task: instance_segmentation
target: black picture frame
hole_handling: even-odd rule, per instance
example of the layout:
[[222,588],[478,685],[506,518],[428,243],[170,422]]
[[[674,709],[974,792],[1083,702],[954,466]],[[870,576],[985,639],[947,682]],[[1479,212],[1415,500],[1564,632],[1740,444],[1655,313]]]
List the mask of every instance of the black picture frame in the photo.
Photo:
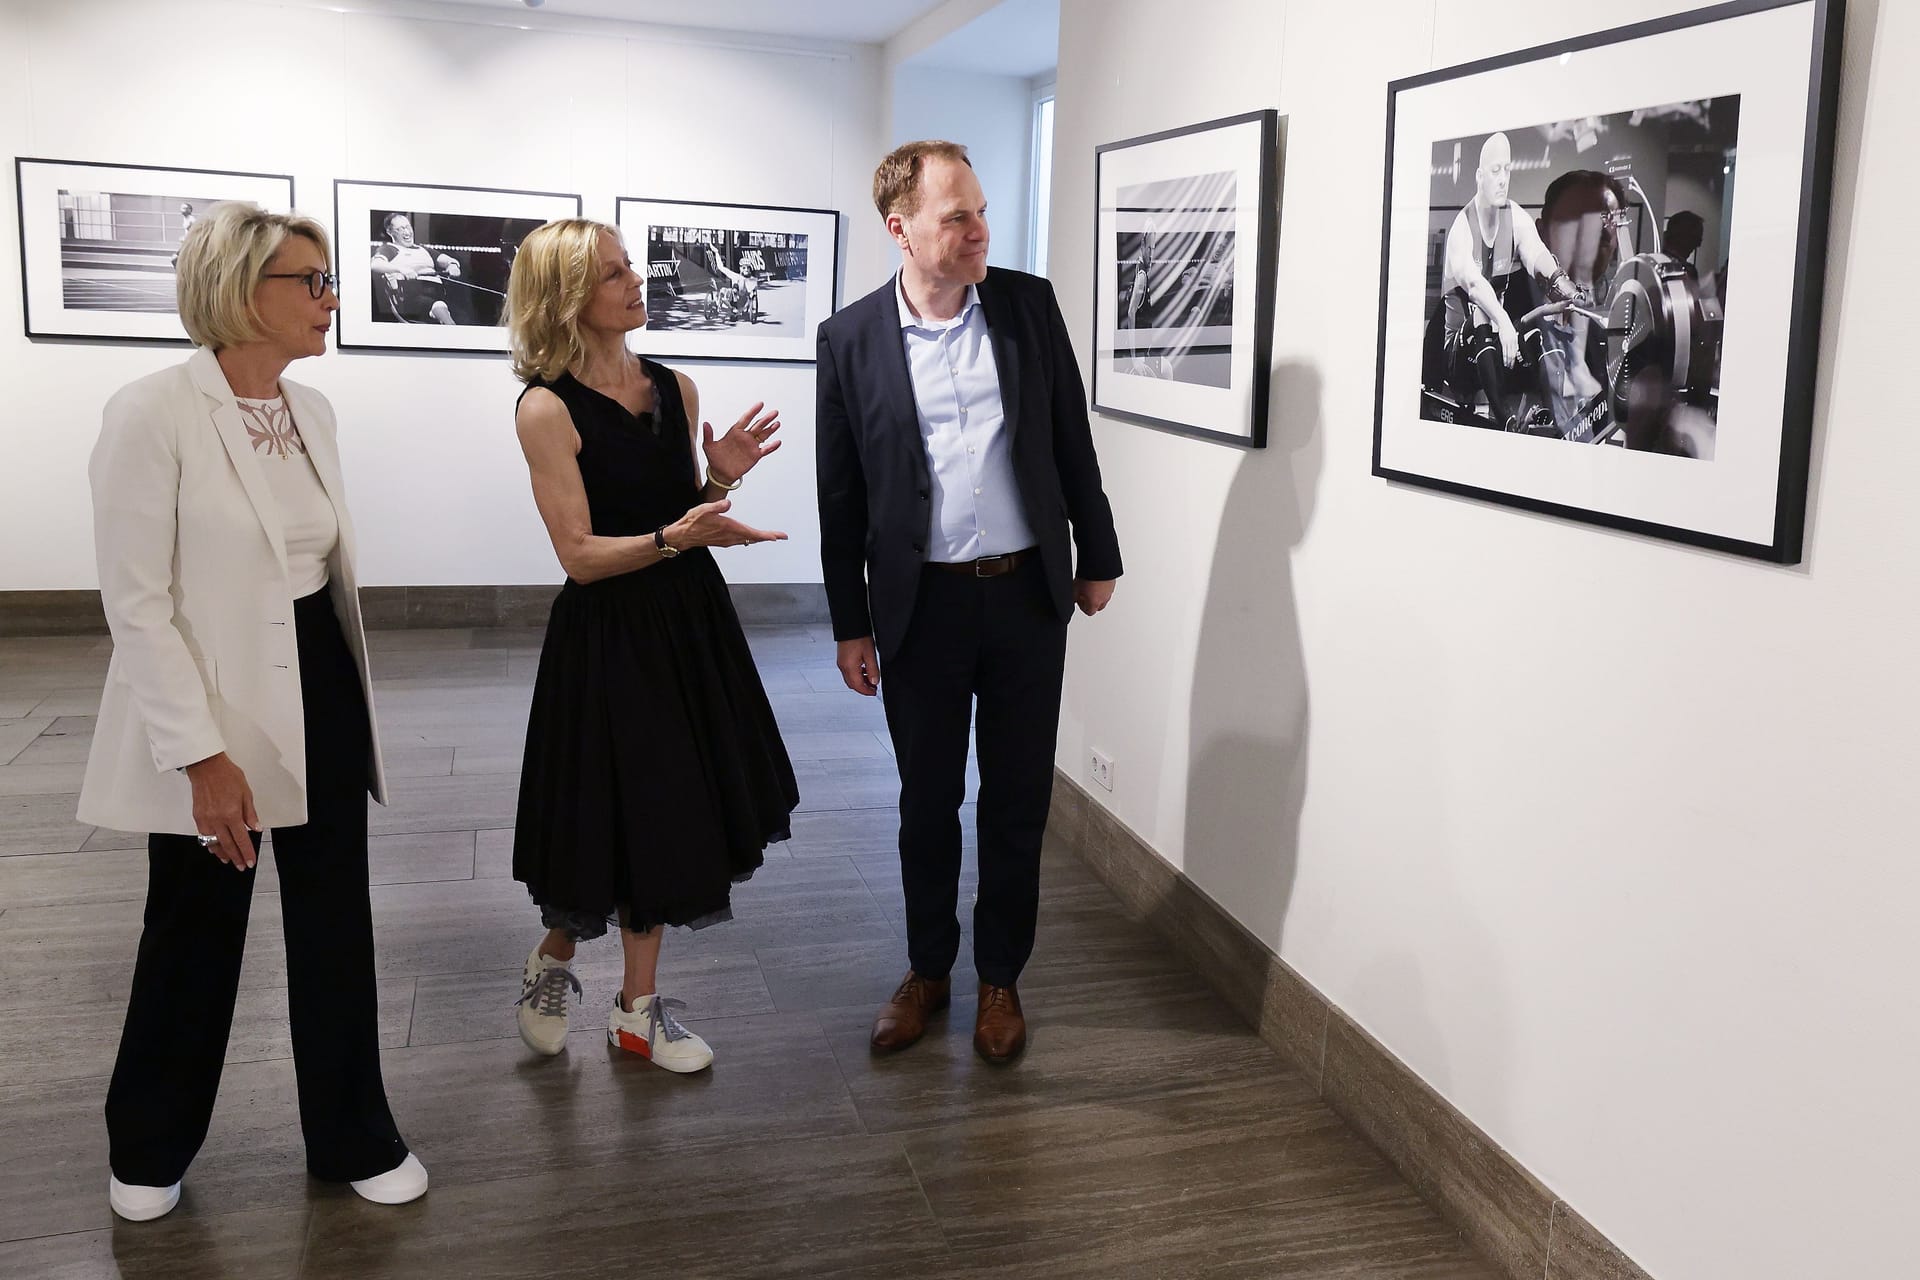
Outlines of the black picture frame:
[[294,208],[294,178],[286,174],[22,156],[15,159],[24,331],[30,340],[192,345],[179,320],[175,300],[173,257],[190,219],[223,200],[248,200],[278,212]]
[[[1265,448],[1267,438],[1279,226],[1279,187],[1284,129],[1276,109],[1261,109],[1096,146],[1095,153],[1094,283],[1091,405],[1101,415],[1211,442],[1253,449]],[[1251,263],[1243,250],[1252,241]]]
[[[342,351],[424,354],[505,353],[510,349],[503,313],[506,284],[514,253],[529,231],[549,220],[582,217],[584,205],[580,194],[431,183],[341,179],[334,180],[334,226],[336,270],[342,282],[335,328],[337,347]],[[374,271],[374,259],[400,263],[402,254],[421,257],[415,273]],[[394,238],[400,214],[407,218],[404,246]]]
[[[1783,565],[1802,558],[1845,0],[1734,0],[1398,80],[1389,84],[1372,474],[1392,481]],[[1656,250],[1625,256],[1638,242],[1618,232],[1613,273],[1593,282],[1608,289],[1604,328],[1597,293],[1586,320],[1607,345],[1598,398],[1582,401],[1570,375],[1560,405],[1548,388],[1534,405],[1490,376],[1447,363],[1456,353],[1470,366],[1485,368],[1485,313],[1446,285],[1451,261],[1444,245],[1414,265],[1410,217],[1395,211],[1416,162],[1428,166],[1430,191],[1441,183],[1443,137],[1429,122],[1446,117],[1459,82],[1544,83],[1545,64],[1595,77],[1628,53],[1639,59],[1652,86],[1695,77],[1703,91],[1718,80],[1713,97],[1661,94],[1629,112],[1585,116],[1587,124],[1662,113],[1714,136],[1743,107],[1778,102],[1798,112],[1799,134],[1759,139],[1739,136],[1725,163],[1719,238],[1727,256],[1718,269],[1665,253],[1676,211],[1706,225],[1699,213],[1654,205],[1634,176],[1635,152],[1580,168],[1613,180],[1591,183],[1609,226],[1651,225]],[[1765,223],[1792,209],[1792,255],[1751,252],[1740,263],[1748,295],[1785,304],[1746,321],[1727,269],[1745,221]],[[1575,121],[1515,106],[1507,123],[1457,130],[1456,144],[1548,123],[1548,159],[1555,155],[1553,129]],[[1692,53],[1704,41],[1743,52],[1734,92]],[[1439,301],[1423,296],[1423,330],[1407,332],[1411,274],[1424,269]],[[1531,371],[1525,333],[1520,333],[1519,382],[1546,386],[1552,338]],[[1420,409],[1411,414],[1405,370],[1416,366]],[[1594,349],[1570,343],[1557,364],[1567,367]],[[1456,312],[1442,321],[1433,312],[1452,296]],[[1623,448],[1567,452],[1565,442]],[[1475,230],[1479,254],[1499,253]],[[1723,434],[1720,409],[1737,406]],[[1576,127],[1570,145],[1593,147]],[[1617,83],[1594,96],[1620,98]],[[1447,85],[1447,97],[1420,94]]]
[[838,309],[842,218],[836,209],[623,196],[616,199],[615,221],[626,239],[629,256],[643,265],[648,279],[648,324],[633,339],[655,358],[725,362],[812,364],[816,361],[818,325]]

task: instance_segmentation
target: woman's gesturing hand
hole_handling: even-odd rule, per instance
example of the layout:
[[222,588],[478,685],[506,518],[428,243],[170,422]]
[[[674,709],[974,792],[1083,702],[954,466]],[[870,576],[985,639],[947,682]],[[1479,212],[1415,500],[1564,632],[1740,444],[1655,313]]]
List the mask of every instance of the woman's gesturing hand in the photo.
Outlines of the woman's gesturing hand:
[[[185,767],[192,786],[192,808],[195,826],[211,854],[243,871],[256,865],[258,855],[249,834],[261,831],[250,787],[242,770],[224,752]],[[205,840],[208,835],[215,838],[209,845]]]
[[781,442],[773,438],[780,426],[778,410],[763,412],[764,402],[757,402],[738,418],[725,435],[716,439],[710,422],[702,422],[703,444],[709,476],[723,486],[737,483],[761,460],[779,448]]
[[681,519],[666,527],[662,533],[667,543],[676,550],[684,550],[697,546],[739,546],[755,543],[786,540],[785,532],[758,530],[726,515],[731,507],[731,500],[724,500],[701,504],[689,510]]

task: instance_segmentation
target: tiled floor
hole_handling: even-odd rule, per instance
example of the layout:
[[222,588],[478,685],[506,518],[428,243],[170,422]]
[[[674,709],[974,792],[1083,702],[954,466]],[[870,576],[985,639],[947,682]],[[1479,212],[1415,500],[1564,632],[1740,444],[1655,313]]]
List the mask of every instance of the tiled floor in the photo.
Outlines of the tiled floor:
[[373,873],[386,1075],[396,1117],[434,1176],[431,1194],[415,1205],[380,1209],[304,1175],[287,1038],[277,885],[269,870],[260,883],[221,1104],[178,1211],[156,1224],[115,1224],[106,1205],[102,1102],[140,926],[145,871],[141,836],[79,825],[72,812],[109,647],[95,638],[0,640],[0,1240],[0,1277],[494,1277],[707,1276],[1384,1277],[1491,1280],[1492,1274],[1366,1144],[1067,853],[1048,851],[1039,948],[1021,986],[1033,1029],[1031,1050],[1012,1069],[990,1069],[970,1053],[967,999],[913,1051],[878,1061],[865,1048],[869,1019],[904,970],[903,913],[893,846],[896,780],[878,705],[839,690],[824,629],[758,628],[751,638],[801,776],[804,811],[760,875],[737,892],[732,924],[667,940],[661,982],[718,1052],[712,1072],[680,1079],[608,1050],[601,1029],[621,971],[613,939],[582,948],[586,1000],[565,1055],[537,1060],[516,1039],[511,1001],[538,924],[509,867],[514,787],[539,634],[524,630],[374,633],[379,712],[395,803],[374,811]]

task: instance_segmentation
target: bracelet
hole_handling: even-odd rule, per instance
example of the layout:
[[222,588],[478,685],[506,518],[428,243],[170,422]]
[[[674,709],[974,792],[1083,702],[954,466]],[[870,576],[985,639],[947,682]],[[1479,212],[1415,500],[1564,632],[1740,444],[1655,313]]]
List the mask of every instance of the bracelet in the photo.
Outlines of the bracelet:
[[706,476],[707,483],[727,492],[731,492],[740,488],[744,481],[744,476],[737,478],[730,483],[723,482],[717,478],[715,473],[709,469]]

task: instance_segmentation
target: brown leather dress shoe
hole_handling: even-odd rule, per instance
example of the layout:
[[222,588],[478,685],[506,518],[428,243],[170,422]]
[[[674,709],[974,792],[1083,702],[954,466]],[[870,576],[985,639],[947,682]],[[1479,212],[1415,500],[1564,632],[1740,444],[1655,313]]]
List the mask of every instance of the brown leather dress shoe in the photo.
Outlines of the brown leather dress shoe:
[[1027,1043],[1026,1025],[1017,990],[1013,987],[999,987],[981,983],[979,990],[977,1018],[973,1044],[980,1056],[989,1062],[999,1064],[1009,1063],[1021,1054]]
[[875,1020],[870,1041],[871,1050],[878,1053],[887,1053],[907,1048],[923,1037],[929,1016],[947,1008],[950,1002],[950,977],[934,981],[910,971]]

